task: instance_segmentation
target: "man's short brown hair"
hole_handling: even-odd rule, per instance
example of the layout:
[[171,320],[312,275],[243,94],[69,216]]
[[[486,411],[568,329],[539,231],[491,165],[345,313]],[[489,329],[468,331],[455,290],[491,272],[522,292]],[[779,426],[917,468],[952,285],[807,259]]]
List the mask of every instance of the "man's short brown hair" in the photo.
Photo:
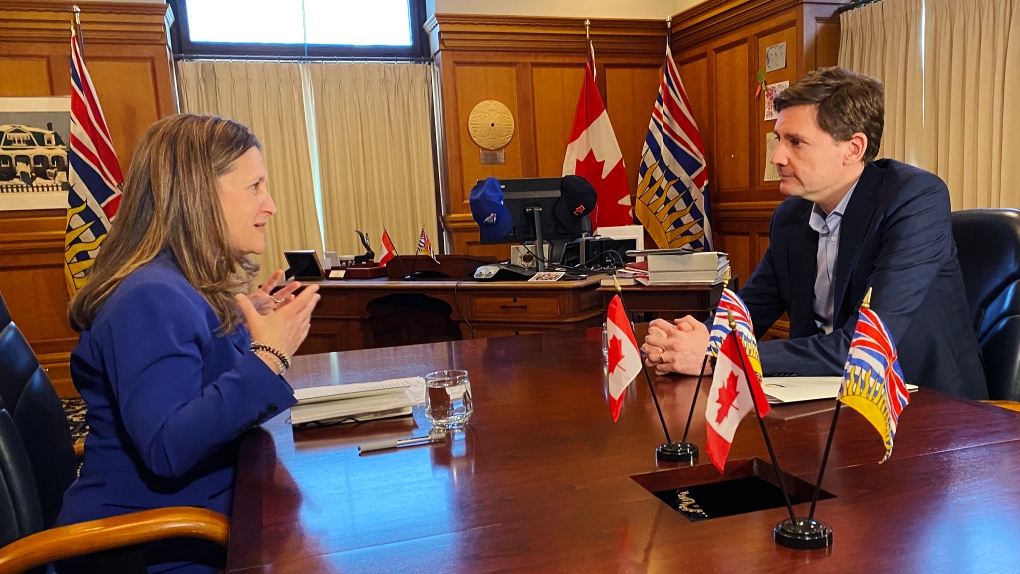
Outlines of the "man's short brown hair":
[[867,138],[867,145],[863,159],[865,163],[875,160],[879,150],[884,124],[884,90],[881,82],[871,77],[854,73],[838,67],[828,67],[814,70],[795,82],[775,98],[774,105],[777,112],[789,107],[807,105],[816,106],[818,126],[838,142],[849,141],[855,133],[863,133]]

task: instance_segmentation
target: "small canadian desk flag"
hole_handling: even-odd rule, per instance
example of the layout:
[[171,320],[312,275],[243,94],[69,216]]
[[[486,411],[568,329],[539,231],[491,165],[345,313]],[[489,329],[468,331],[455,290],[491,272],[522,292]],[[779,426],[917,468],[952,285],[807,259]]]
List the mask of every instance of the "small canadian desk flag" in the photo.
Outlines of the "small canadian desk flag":
[[759,417],[764,417],[770,410],[769,403],[756,374],[751,377],[750,387],[754,393],[754,400],[749,391],[748,378],[745,366],[750,366],[750,361],[738,337],[737,329],[733,329],[725,337],[719,349],[706,411],[706,450],[712,462],[720,472],[724,471],[725,464],[735,432],[740,422],[746,414],[754,410],[756,403]]
[[611,301],[607,313],[607,351],[608,373],[611,412],[613,420],[617,421],[621,410],[626,389],[637,376],[641,369],[641,358],[633,331],[619,294],[616,294]]
[[379,262],[380,266],[384,266],[396,255],[396,251],[388,232],[384,229],[381,240],[382,248],[381,256]]

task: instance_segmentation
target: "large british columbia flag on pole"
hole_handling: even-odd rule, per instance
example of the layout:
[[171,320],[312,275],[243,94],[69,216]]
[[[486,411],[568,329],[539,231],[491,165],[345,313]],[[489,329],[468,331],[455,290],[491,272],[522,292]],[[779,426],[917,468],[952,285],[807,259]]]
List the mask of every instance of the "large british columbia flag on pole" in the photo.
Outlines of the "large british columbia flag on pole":
[[697,250],[710,250],[712,241],[708,187],[708,176],[704,146],[694,119],[689,102],[668,45],[667,46],[664,72],[643,148],[636,195],[635,213],[659,248],[677,248],[687,246]]
[[65,241],[65,279],[72,298],[87,279],[89,268],[92,264],[102,242],[106,237],[119,205],[123,178],[107,125],[83,58],[77,30],[72,25],[71,36],[71,111],[70,142],[68,155],[70,188],[69,192]]

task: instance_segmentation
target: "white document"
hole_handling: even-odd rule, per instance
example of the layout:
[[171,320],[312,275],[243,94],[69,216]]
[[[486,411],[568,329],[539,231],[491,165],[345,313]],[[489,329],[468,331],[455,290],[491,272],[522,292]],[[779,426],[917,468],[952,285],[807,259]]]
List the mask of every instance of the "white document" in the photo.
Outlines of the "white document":
[[[784,404],[824,399],[836,399],[843,379],[839,375],[830,377],[763,377],[763,389],[768,398],[769,404]],[[906,384],[908,392],[916,391],[918,386],[910,384]]]
[[395,379],[373,382],[319,386],[294,390],[294,395],[300,405],[318,402],[352,399],[362,397],[398,393],[413,388],[418,381],[422,387],[424,383],[424,379],[419,377]]

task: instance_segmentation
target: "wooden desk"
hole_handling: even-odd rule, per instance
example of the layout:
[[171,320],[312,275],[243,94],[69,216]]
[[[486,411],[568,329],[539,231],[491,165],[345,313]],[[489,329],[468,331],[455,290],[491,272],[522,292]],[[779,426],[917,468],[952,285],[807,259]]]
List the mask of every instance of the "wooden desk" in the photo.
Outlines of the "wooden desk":
[[[663,439],[647,386],[640,380],[629,389],[619,422],[612,423],[606,396],[599,329],[299,357],[287,378],[298,385],[351,382],[409,376],[454,366],[470,370],[476,407],[469,429],[449,443],[359,456],[355,446],[368,440],[425,433],[420,407],[412,418],[293,432],[283,414],[243,439],[229,546],[227,572],[722,572],[972,572],[1015,571],[1020,552],[1015,540],[1020,521],[1020,414],[922,389],[902,414],[892,460],[878,466],[883,450],[877,433],[854,411],[843,409],[823,486],[837,497],[819,502],[816,515],[834,528],[834,546],[828,551],[793,551],[774,544],[771,529],[786,513],[779,508],[693,523],[670,509],[631,478],[680,466],[656,463],[652,449]],[[783,469],[811,482],[815,476],[831,419],[830,404],[776,406],[766,420]],[[694,379],[665,376],[655,381],[672,432],[680,434],[694,388]],[[756,421],[747,416],[738,430],[728,469],[751,457],[768,458]],[[704,404],[699,403],[691,440],[704,447]],[[703,453],[700,465],[678,472],[717,474]]]
[[408,281],[381,279],[308,282],[319,285],[322,298],[313,314],[309,336],[299,350],[299,354],[352,350],[583,328],[602,324],[602,297],[596,292],[600,279],[593,277],[584,280],[548,282],[479,282],[472,280],[430,280]]
[[[701,321],[708,319],[718,304],[724,284],[719,283],[715,285],[656,285],[652,286],[638,285],[621,286],[622,295],[628,311],[635,313],[643,312],[650,313],[668,320],[689,315]],[[604,306],[608,308],[608,303],[616,292],[614,287],[603,286],[598,289],[603,295]]]

